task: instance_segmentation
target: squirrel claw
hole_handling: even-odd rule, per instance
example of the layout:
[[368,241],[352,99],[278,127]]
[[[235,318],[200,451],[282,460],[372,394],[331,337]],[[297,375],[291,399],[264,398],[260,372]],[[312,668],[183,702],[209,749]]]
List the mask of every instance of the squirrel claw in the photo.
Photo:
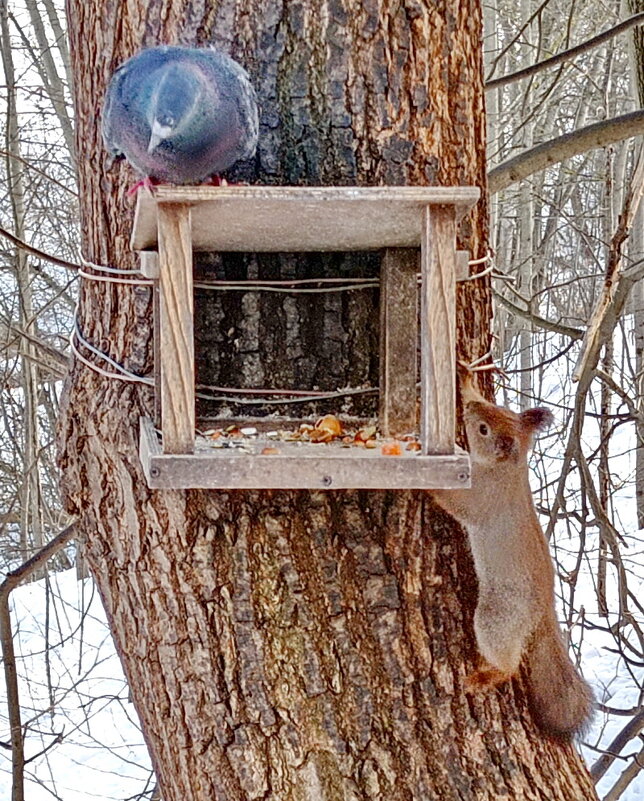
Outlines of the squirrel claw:
[[505,683],[511,679],[511,675],[492,666],[489,666],[475,671],[467,676],[465,682],[465,691],[469,694]]

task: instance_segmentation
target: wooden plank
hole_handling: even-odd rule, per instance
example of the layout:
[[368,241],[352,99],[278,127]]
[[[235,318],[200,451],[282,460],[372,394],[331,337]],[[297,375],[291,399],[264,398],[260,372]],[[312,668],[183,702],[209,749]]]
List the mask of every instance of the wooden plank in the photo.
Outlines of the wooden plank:
[[428,204],[454,204],[457,220],[474,205],[481,193],[475,187],[192,187],[159,186],[151,193],[143,188],[138,194],[132,238],[132,249],[141,250],[157,247],[157,204],[175,203],[191,205],[193,246],[195,250],[252,252],[369,250],[387,247],[419,247],[421,235],[420,212]]
[[162,455],[162,451],[159,444],[159,440],[153,422],[147,417],[142,416],[139,418],[140,426],[139,453],[139,457],[146,479],[148,486],[152,486],[151,482],[153,478],[150,474],[150,467],[152,459]]
[[342,489],[351,488],[396,489],[468,488],[470,484],[470,456],[458,446],[454,455],[423,456],[405,450],[401,456],[384,456],[377,450],[346,448],[338,443],[302,446],[298,443],[270,442],[279,453],[264,456],[261,451],[267,443],[265,438],[259,438],[254,444],[255,452],[249,453],[233,449],[204,449],[190,454],[170,455],[162,453],[155,427],[149,418],[141,416],[139,454],[148,485],[154,489],[277,489],[281,488],[310,489]]
[[149,456],[145,471],[149,486],[154,489],[372,489],[464,489],[470,486],[470,464],[468,455],[420,456],[407,460],[394,457],[384,457],[368,460],[357,458],[340,459],[288,456],[212,455],[194,454]]
[[453,206],[429,206],[423,212],[423,235],[421,250],[421,439],[422,454],[453,454],[455,445],[455,281],[456,259],[456,220]]
[[183,204],[163,203],[158,206],[159,248],[159,280],[160,298],[159,309],[161,381],[161,409],[164,453],[191,453],[194,447],[195,417],[193,302],[193,276],[190,207]]
[[419,253],[418,249],[389,248],[383,253],[380,284],[380,390],[379,429],[384,436],[393,436],[417,431],[417,415],[416,411],[418,394],[416,387],[417,373],[418,285]]
[[469,487],[469,456],[419,456],[413,460],[397,461],[395,457],[373,460],[367,465],[359,459],[343,460],[306,459],[297,457],[248,456],[244,458],[231,456],[215,457],[196,454],[191,456],[165,455],[150,458],[147,471],[149,487],[153,489],[290,489],[465,489]]
[[158,251],[139,251],[140,267],[140,272],[145,277],[154,280],[158,280],[159,276],[159,266]]
[[154,389],[154,425],[160,428],[162,425],[161,406],[162,408],[161,367],[161,330],[160,319],[161,315],[160,308],[160,285],[157,277],[152,287],[153,297],[153,367]]
[[456,253],[456,272],[455,276],[456,280],[463,280],[469,276],[469,266],[470,252],[465,250],[458,250]]
[[142,416],[139,418],[140,426],[140,438],[139,451],[142,462],[147,461],[152,457],[160,456],[163,452],[159,442],[159,438],[157,434],[156,428],[153,422],[149,417]]

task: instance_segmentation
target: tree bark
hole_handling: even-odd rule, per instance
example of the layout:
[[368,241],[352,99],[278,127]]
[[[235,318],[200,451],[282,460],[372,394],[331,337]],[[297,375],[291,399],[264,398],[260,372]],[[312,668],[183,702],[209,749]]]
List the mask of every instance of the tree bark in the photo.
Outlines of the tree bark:
[[[101,592],[166,801],[304,801],[534,798],[583,799],[596,797],[586,770],[572,746],[547,741],[534,729],[520,682],[472,700],[463,693],[464,678],[476,658],[472,629],[476,585],[463,533],[420,492],[218,492],[148,491],[137,457],[138,415],[153,409],[149,389],[107,380],[76,362],[70,378],[60,432],[60,460],[67,503],[86,535],[86,555]],[[127,248],[132,209],[124,194],[133,174],[123,165],[108,169],[100,138],[97,110],[110,71],[141,46],[160,42],[213,43],[248,66],[261,102],[261,140],[256,160],[237,174],[260,184],[485,184],[485,125],[481,63],[481,8],[476,0],[391,4],[387,2],[240,0],[205,7],[194,0],[123,0],[103,5],[68,0],[85,257],[121,267],[135,263]],[[134,372],[146,373],[151,367],[151,297],[148,289],[83,282],[80,319],[84,335]],[[211,324],[239,327],[250,344],[238,354],[238,381],[260,377],[277,354],[266,346],[280,324],[296,339],[321,310],[313,304],[261,313],[262,299],[233,304]],[[377,315],[373,297],[324,307],[328,331],[344,343],[336,352],[339,373],[349,374],[351,358],[374,363],[378,346],[366,318]],[[459,288],[459,354],[471,360],[489,351],[490,288],[483,279]],[[288,380],[298,377],[292,362],[316,355],[306,374],[324,384],[330,364],[313,338],[285,351],[282,368]],[[214,262],[225,273],[289,274],[293,260],[236,260]],[[488,246],[484,201],[461,229],[461,244],[480,258]],[[228,358],[224,374],[233,379],[235,359]]]

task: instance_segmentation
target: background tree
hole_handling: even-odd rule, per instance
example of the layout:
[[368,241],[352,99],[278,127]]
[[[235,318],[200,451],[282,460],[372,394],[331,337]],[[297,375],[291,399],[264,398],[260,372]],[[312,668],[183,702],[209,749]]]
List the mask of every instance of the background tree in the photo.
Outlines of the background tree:
[[[494,290],[502,310],[494,326],[499,338],[496,356],[510,375],[503,392],[508,400],[537,397],[559,411],[559,427],[543,440],[537,463],[540,505],[559,567],[560,595],[573,639],[603,643],[603,667],[595,667],[595,682],[601,704],[596,728],[588,743],[593,752],[605,750],[591,770],[606,800],[621,797],[641,771],[641,744],[637,736],[644,726],[640,571],[633,553],[641,551],[641,463],[641,353],[642,349],[641,260],[640,140],[631,138],[642,132],[641,90],[636,79],[641,67],[642,4],[634,2],[608,4],[600,23],[589,6],[551,3],[528,5],[529,14],[517,18],[516,4],[499,1],[489,11],[488,25],[498,34],[488,58],[488,97],[495,115],[490,118],[490,153],[498,164],[490,174],[496,220],[495,243],[499,276]],[[521,259],[517,259],[523,234],[517,220],[523,220],[526,187],[536,207],[532,223],[532,260],[540,265],[531,284],[519,289]],[[534,151],[522,152],[518,134],[528,124],[535,132]],[[603,135],[614,130],[619,119],[630,128],[624,141]],[[531,326],[530,355],[517,331]],[[529,387],[524,373],[526,362],[531,362]],[[519,174],[518,163],[533,167]],[[579,131],[585,131],[583,148]]]
[[[138,416],[152,405],[148,389],[107,379],[75,362],[61,424],[61,463],[68,511],[78,516],[90,563],[104,601],[166,799],[335,798],[497,798],[500,791],[519,797],[593,798],[592,786],[574,750],[547,741],[535,733],[520,685],[469,702],[462,691],[474,654],[471,625],[474,583],[461,532],[420,493],[309,492],[149,492],[137,461]],[[218,45],[248,66],[258,90],[262,109],[260,150],[246,177],[261,183],[383,184],[428,183],[485,185],[483,92],[481,69],[481,9],[477,2],[414,3],[390,7],[387,3],[235,2],[206,11],[189,0],[161,3],[120,2],[104,7],[68,0],[85,257],[97,263],[136,266],[127,248],[131,209],[124,192],[133,175],[124,167],[109,169],[100,141],[97,108],[111,70],[141,45],[167,41]],[[86,282],[81,291],[80,324],[85,336],[135,373],[146,374],[151,364],[150,290]],[[324,338],[304,354],[309,365],[298,372],[292,352],[280,366],[280,379],[328,380],[330,362],[340,376],[369,375],[373,358],[357,368],[350,354],[369,354],[373,297],[356,301],[337,299],[300,310],[299,338],[321,315]],[[217,378],[249,383],[268,374],[282,320],[263,299],[223,305],[226,323],[243,334],[244,347],[214,366]],[[470,360],[488,353],[489,288],[482,279],[468,283],[459,296],[460,355]],[[263,278],[293,267],[293,261],[259,257],[246,263],[231,257],[208,265],[228,275],[245,275],[250,266]],[[462,230],[462,241],[477,258],[487,253],[485,201]],[[321,265],[324,269],[351,269],[352,260]]]

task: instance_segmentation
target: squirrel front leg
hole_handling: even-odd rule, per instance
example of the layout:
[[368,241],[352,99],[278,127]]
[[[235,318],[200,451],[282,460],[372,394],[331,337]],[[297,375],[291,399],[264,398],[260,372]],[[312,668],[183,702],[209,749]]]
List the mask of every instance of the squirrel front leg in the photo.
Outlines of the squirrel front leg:
[[534,626],[530,605],[524,597],[520,588],[513,585],[481,587],[479,591],[479,599],[474,618],[474,627],[479,653],[482,659],[478,669],[469,675],[466,680],[466,690],[471,691],[489,688],[508,681],[518,673],[519,666],[529,638]]

